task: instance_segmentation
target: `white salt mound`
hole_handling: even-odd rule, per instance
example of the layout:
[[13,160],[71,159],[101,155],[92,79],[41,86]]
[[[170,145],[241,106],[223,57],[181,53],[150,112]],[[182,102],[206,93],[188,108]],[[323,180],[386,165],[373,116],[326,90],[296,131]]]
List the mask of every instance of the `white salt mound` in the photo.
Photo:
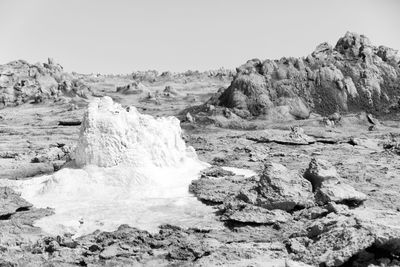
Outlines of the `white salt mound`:
[[115,230],[120,224],[126,224],[146,230],[155,231],[160,224],[169,223],[186,227],[219,226],[211,208],[202,204],[188,192],[188,186],[192,180],[196,179],[206,164],[198,160],[193,148],[187,147],[181,137],[181,129],[178,121],[175,117],[159,118],[141,114],[133,106],[126,110],[106,96],[90,103],[82,124],[79,140],[73,155],[76,166],[72,168],[65,168],[53,174],[22,181],[0,181],[2,185],[10,186],[21,193],[23,197],[37,207],[50,207],[55,209],[55,215],[38,220],[35,224],[50,234],[72,233],[77,236],[90,233],[98,229],[108,231]]
[[83,166],[91,164],[101,167],[105,167],[116,166],[122,163],[127,164],[133,167],[175,167],[183,163],[189,159],[196,159],[196,155],[192,147],[187,147],[181,137],[181,129],[179,124],[179,120],[174,117],[153,118],[151,115],[140,114],[135,107],[130,107],[128,111],[112,101],[110,97],[105,97],[100,100],[94,102],[89,105],[88,110],[85,114],[77,148],[74,154],[75,161],[78,166]]

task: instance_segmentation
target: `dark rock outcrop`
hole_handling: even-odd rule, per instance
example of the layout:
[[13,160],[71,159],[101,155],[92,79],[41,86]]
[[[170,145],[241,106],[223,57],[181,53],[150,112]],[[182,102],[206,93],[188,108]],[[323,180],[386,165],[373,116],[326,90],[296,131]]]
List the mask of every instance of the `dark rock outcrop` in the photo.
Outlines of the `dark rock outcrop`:
[[397,105],[396,101],[400,94],[400,70],[399,65],[400,59],[397,55],[397,51],[383,46],[377,47],[372,45],[367,37],[354,33],[347,32],[345,36],[339,39],[335,47],[323,42],[307,58],[299,58],[285,57],[278,60],[269,60],[261,61],[257,59],[250,60],[245,64],[237,68],[237,74],[229,87],[225,90],[216,94],[207,104],[228,107],[239,116],[247,118],[257,116],[297,118],[301,119],[308,118],[311,112],[316,112],[324,115],[328,115],[338,111],[347,112],[365,110],[377,114],[384,113],[390,105]]
[[7,218],[18,211],[26,209],[32,207],[32,204],[31,204],[22,198],[15,191],[8,187],[0,187],[0,220]]

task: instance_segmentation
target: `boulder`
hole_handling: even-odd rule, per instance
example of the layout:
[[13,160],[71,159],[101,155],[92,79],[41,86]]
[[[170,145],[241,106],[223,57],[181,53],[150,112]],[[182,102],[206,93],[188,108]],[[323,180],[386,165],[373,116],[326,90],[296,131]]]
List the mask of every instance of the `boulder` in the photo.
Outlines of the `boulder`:
[[3,218],[7,218],[18,211],[26,209],[27,209],[33,206],[31,204],[22,198],[15,191],[8,187],[0,187],[0,217]]
[[318,204],[325,204],[331,202],[347,204],[352,206],[355,205],[359,205],[367,199],[366,195],[356,190],[350,185],[346,184],[344,180],[340,177],[335,168],[328,162],[324,160],[313,158],[310,163],[308,168],[304,174],[304,177],[309,180],[312,184],[315,195],[316,200]]
[[299,207],[305,207],[313,205],[312,187],[310,182],[305,179],[295,171],[288,170],[287,168],[280,164],[269,162],[264,165],[264,170],[261,175],[258,188],[259,196],[257,200],[257,205],[270,209],[279,209],[289,211]]
[[309,180],[312,184],[313,188],[314,191],[321,187],[324,182],[330,183],[331,182],[335,183],[339,180],[339,176],[336,169],[328,162],[324,160],[313,158],[312,158],[309,164],[309,166],[304,175],[305,178]]
[[342,203],[346,204],[350,206],[358,206],[367,199],[366,195],[356,190],[351,186],[340,181],[333,183],[325,183],[322,187],[317,190],[316,197],[317,202],[322,203],[330,203],[328,202]]

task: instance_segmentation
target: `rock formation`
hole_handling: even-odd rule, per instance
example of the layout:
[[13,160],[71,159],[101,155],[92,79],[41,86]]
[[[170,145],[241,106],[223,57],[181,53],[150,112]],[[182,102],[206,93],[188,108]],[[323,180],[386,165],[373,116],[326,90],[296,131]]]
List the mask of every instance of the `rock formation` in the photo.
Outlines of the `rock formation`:
[[322,160],[313,158],[310,163],[309,167],[306,171],[304,176],[312,183],[314,191],[316,192],[316,200],[321,204],[325,204],[331,202],[342,203],[346,203],[352,205],[357,205],[361,203],[367,199],[366,195],[362,193],[357,191],[351,186],[345,183],[342,178],[339,177],[336,170],[329,162]]
[[23,60],[14,61],[4,65],[0,65],[0,107],[18,105],[30,101],[37,103],[49,98],[55,98],[61,95],[72,96],[78,96],[87,98],[91,94],[91,90],[84,82],[70,74],[64,72],[62,66],[54,62],[54,60],[49,58],[48,63],[40,64],[30,64]]
[[320,44],[311,54],[304,58],[285,57],[278,60],[264,60],[254,59],[237,68],[237,74],[229,87],[212,98],[207,104],[217,105],[230,108],[239,116],[245,118],[257,116],[276,116],[276,114],[285,114],[287,118],[307,119],[312,111],[325,115],[337,112],[349,112],[363,110],[379,114],[385,112],[390,105],[397,105],[397,100],[400,95],[400,60],[396,50],[382,46],[377,47],[372,45],[366,36],[348,32],[339,40],[334,48],[326,43]]
[[110,97],[106,97],[96,100],[90,103],[87,111],[84,116],[79,139],[76,150],[73,154],[73,158],[78,166],[83,166],[91,164],[101,167],[105,167],[116,166],[123,163],[138,167],[154,166],[163,167],[177,166],[183,163],[188,158],[195,159],[196,155],[194,151],[191,147],[187,147],[181,136],[181,129],[179,124],[179,120],[173,117],[154,118],[148,115],[140,114],[135,107],[131,107],[124,109],[121,105],[114,103]]
[[133,81],[133,82],[129,84],[124,86],[120,86],[116,88],[116,92],[121,93],[126,95],[133,94],[145,94],[149,93],[149,90],[140,82]]

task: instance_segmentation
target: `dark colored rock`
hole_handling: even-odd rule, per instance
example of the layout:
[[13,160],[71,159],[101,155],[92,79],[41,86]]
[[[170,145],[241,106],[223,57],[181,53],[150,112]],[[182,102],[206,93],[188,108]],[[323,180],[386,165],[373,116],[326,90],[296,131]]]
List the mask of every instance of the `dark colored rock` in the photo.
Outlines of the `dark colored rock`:
[[309,117],[311,111],[326,115],[339,112],[359,111],[363,110],[381,114],[400,96],[400,77],[399,58],[396,50],[383,47],[374,47],[366,36],[348,32],[339,40],[333,49],[328,43],[319,44],[313,53],[305,58],[290,58],[285,57],[278,60],[267,60],[263,61],[256,59],[250,60],[245,64],[237,68],[237,74],[229,87],[212,98],[208,103],[217,106],[227,107],[239,115],[243,111],[249,112],[250,116],[279,117],[290,119],[304,119]]
[[31,204],[22,198],[15,191],[10,188],[6,187],[0,187],[0,219],[9,219],[10,216],[16,212],[28,209],[33,206]]

